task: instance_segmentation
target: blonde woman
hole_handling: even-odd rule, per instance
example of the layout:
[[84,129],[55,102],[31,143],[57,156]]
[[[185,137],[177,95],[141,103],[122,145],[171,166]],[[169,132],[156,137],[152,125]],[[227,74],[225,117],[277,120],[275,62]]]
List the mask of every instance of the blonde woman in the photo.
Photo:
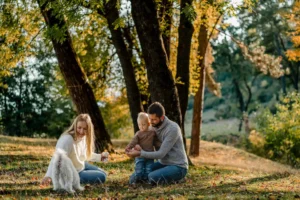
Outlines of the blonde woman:
[[[78,172],[80,179],[80,183],[104,183],[106,179],[106,173],[102,169],[92,165],[87,162],[88,161],[100,162],[108,159],[108,155],[106,152],[99,154],[94,153],[94,128],[90,116],[87,114],[79,114],[75,119],[69,129],[64,132],[60,137],[57,142],[56,146],[56,150],[60,149],[66,152],[67,155],[71,160],[74,166]],[[46,186],[50,184],[52,180],[51,175],[52,177],[53,163],[53,158],[52,158],[45,176],[41,181],[41,185]]]

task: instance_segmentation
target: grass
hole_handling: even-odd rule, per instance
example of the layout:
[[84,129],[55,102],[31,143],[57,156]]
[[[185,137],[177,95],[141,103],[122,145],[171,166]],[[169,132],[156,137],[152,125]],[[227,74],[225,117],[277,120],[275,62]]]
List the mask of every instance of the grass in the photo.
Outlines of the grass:
[[[222,119],[217,120],[214,115],[216,111],[211,109],[203,113],[203,121],[201,131],[201,136],[206,138],[206,140],[210,140],[215,137],[220,135],[237,134],[244,134],[244,127],[242,127],[242,131],[240,132],[238,131],[238,127],[240,122],[239,119],[235,118],[229,119]],[[185,120],[185,131],[186,137],[190,137],[191,135],[192,124],[193,110],[187,110]]]
[[49,161],[54,150],[56,140],[42,139],[16,138],[0,135],[0,199],[42,199],[46,200],[55,199],[291,199],[300,198],[300,186],[299,171],[288,167],[256,156],[235,148],[216,143],[206,142],[201,142],[201,157],[191,159],[196,166],[190,167],[185,183],[169,185],[156,186],[140,185],[137,187],[130,187],[128,184],[128,178],[133,171],[133,160],[129,159],[123,152],[124,147],[128,141],[114,140],[116,153],[112,154],[109,163],[93,163],[108,171],[108,178],[106,183],[101,185],[85,185],[85,191],[72,195],[64,193],[58,193],[53,191],[51,186],[43,188],[39,186],[39,182],[45,174]]

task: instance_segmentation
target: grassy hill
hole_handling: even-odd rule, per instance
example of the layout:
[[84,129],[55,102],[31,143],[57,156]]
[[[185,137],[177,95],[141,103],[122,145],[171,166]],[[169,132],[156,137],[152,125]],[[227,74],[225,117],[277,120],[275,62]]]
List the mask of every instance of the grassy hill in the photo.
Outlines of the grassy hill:
[[196,166],[190,167],[189,173],[184,183],[170,185],[156,186],[141,185],[137,187],[132,187],[128,185],[128,178],[134,169],[133,160],[129,159],[123,152],[123,148],[129,142],[126,140],[113,140],[116,152],[111,154],[110,163],[96,164],[108,172],[108,179],[106,183],[102,185],[85,185],[85,191],[76,194],[75,196],[64,193],[57,193],[52,190],[52,186],[44,188],[39,186],[39,182],[45,174],[50,159],[53,152],[56,141],[52,139],[39,139],[8,137],[0,135],[0,199],[93,199],[291,199],[300,198],[300,186],[299,171],[291,168],[287,166],[264,159],[235,148],[216,143],[206,142],[201,142],[200,157],[191,159]]
[[[216,111],[212,109],[210,109],[203,113],[203,121],[201,131],[201,136],[208,139],[215,137],[219,135],[238,134],[244,134],[244,127],[243,127],[241,132],[238,132],[238,127],[240,122],[237,118],[217,120],[215,117],[215,113]],[[186,114],[185,123],[185,131],[186,137],[190,137],[191,133],[192,125],[193,110],[187,110]]]

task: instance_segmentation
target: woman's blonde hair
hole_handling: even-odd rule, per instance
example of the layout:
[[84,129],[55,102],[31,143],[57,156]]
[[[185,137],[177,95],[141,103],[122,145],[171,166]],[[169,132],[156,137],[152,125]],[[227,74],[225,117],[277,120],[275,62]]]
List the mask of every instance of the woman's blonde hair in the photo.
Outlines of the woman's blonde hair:
[[75,142],[76,140],[77,142],[78,136],[76,129],[77,131],[77,123],[81,121],[86,122],[87,126],[86,141],[87,148],[87,152],[86,153],[89,159],[94,151],[94,137],[95,139],[94,132],[94,127],[91,119],[89,115],[87,114],[79,114],[74,120],[72,124],[62,135],[68,134],[72,136]]

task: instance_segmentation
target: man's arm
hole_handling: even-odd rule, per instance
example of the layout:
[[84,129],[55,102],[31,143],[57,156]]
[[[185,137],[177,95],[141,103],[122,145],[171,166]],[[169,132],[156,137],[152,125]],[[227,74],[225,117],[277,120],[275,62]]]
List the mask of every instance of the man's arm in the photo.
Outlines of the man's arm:
[[154,146],[156,151],[158,151],[162,143],[160,142],[156,134],[156,132],[153,139],[153,146]]
[[174,128],[170,129],[166,135],[166,136],[162,142],[160,149],[157,151],[151,152],[147,152],[142,150],[140,153],[140,156],[145,158],[152,159],[160,159],[164,157],[169,152],[176,142],[180,136],[180,130],[178,126],[178,130],[176,127],[176,129]]
[[130,157],[132,158],[139,157],[141,155],[141,151],[137,150],[132,150],[128,152],[125,153]]

